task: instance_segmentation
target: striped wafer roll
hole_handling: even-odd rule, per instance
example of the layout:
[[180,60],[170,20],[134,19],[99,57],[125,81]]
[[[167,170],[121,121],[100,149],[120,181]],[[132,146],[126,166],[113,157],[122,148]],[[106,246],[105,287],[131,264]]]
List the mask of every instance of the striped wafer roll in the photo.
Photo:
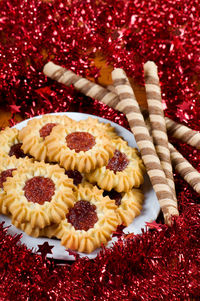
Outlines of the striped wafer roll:
[[150,124],[152,130],[151,132],[156,150],[161,162],[161,165],[166,176],[167,180],[172,192],[176,207],[177,207],[177,202],[175,188],[173,173],[170,156],[170,152],[168,146],[168,139],[162,104],[161,92],[160,87],[158,74],[157,67],[154,62],[149,61],[144,64],[144,73],[146,94],[149,113]]
[[[114,89],[114,87],[110,86],[109,85],[107,89],[95,83],[75,74],[75,73],[51,62],[49,62],[44,66],[43,70],[44,74],[52,79],[53,79],[67,86],[74,85],[75,88],[85,95],[100,101],[107,105],[108,105],[114,109],[115,109],[117,104],[119,101],[118,95],[116,93]],[[170,119],[166,117],[166,120],[171,122],[172,123],[174,122]],[[175,133],[174,134],[174,138],[178,138]],[[168,122],[166,127],[170,126],[169,122]],[[199,133],[197,132],[190,130],[196,134]],[[145,113],[146,115],[146,110],[143,110]],[[184,140],[185,137],[180,138]]]
[[138,146],[141,152],[141,155],[145,165],[152,184],[155,191],[161,207],[164,217],[166,223],[170,224],[171,220],[171,216],[178,215],[178,211],[175,203],[173,197],[171,190],[168,184],[159,159],[156,153],[156,151],[148,130],[145,124],[145,122],[134,94],[127,77],[123,70],[118,68],[112,72],[112,77],[113,81],[116,91],[119,96],[120,100],[116,107],[116,109],[126,114],[129,124],[134,135]]
[[49,62],[44,66],[43,70],[44,74],[52,79],[57,81],[67,86],[74,85],[75,88],[79,91],[85,95],[95,99],[101,101],[106,104],[109,103],[111,107],[115,107],[118,102],[118,98],[117,94],[112,92],[101,86],[80,76],[77,75],[73,72],[53,63],[54,62]]
[[171,156],[172,163],[176,170],[187,183],[199,194],[200,194],[200,174],[184,157],[174,148],[172,144],[169,143],[169,145]]
[[200,133],[187,127],[187,126],[180,124],[166,117],[166,124],[168,132],[171,135],[175,138],[179,139],[184,142],[198,149],[200,149]]
[[[179,152],[175,149],[171,143],[168,143],[168,145],[170,152],[171,162],[175,169],[181,176],[196,192],[200,194],[200,174]],[[151,130],[150,121],[148,117],[145,121],[146,124],[150,134],[151,136]]]
[[[198,149],[200,149],[200,133],[197,131],[193,130],[186,126],[178,123],[167,117],[164,117],[168,134],[177,139],[179,139],[184,142]],[[149,117],[149,111],[144,108],[140,107],[140,108],[145,120],[147,120]]]

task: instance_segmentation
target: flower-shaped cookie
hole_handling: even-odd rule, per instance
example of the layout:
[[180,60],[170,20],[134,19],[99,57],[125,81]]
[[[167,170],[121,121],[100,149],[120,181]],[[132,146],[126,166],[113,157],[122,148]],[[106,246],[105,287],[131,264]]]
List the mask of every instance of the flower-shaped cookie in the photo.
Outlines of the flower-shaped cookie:
[[141,211],[144,198],[144,196],[141,190],[139,189],[135,189],[135,188],[127,192],[123,192],[119,193],[114,190],[108,191],[102,191],[104,196],[108,196],[112,199],[115,200],[115,204],[117,205],[117,209],[116,210],[119,220],[119,224],[123,224],[123,225],[127,226],[132,223],[135,217],[139,215]]
[[97,130],[95,126],[88,125],[85,123],[83,127],[81,123],[77,122],[70,126],[65,126],[59,125],[53,128],[52,132],[46,139],[46,143],[48,152],[47,153],[49,160],[53,162],[57,162],[67,170],[77,170],[80,172],[90,172],[90,171],[107,164],[109,159],[113,156],[114,147],[106,136],[100,134],[99,130]]
[[28,235],[34,237],[40,237],[44,236],[44,229],[40,229],[39,227],[34,227],[34,228],[32,227],[30,222],[24,222],[22,223],[15,219],[11,217],[11,221],[14,226],[19,229],[26,233]]
[[84,127],[85,125],[86,124],[91,126],[92,127],[96,127],[99,131],[102,134],[108,136],[109,139],[114,139],[118,138],[118,136],[115,130],[116,129],[109,124],[111,123],[107,123],[99,122],[100,121],[96,118],[88,117],[88,118],[84,120],[80,120],[79,123],[80,125]]
[[13,156],[13,155],[17,158],[23,158],[27,156],[23,151],[21,147],[22,146],[22,142],[21,144],[18,137],[19,133],[19,130],[15,128],[10,128],[8,127],[6,128],[0,132],[0,153],[3,153],[8,155],[9,156]]
[[86,173],[86,178],[92,183],[96,183],[101,188],[109,191],[114,189],[118,192],[125,192],[129,191],[133,187],[139,187],[143,182],[143,178],[144,166],[140,157],[139,156],[137,149],[129,147],[127,142],[119,138],[112,140],[112,144],[115,146],[115,150],[114,155],[109,161],[107,165],[97,169],[87,174]]
[[18,159],[17,160],[15,156],[10,157],[4,153],[2,154],[0,154],[0,213],[7,214],[9,213],[7,206],[6,206],[4,201],[6,194],[4,190],[4,185],[8,178],[13,176],[13,171],[20,167],[25,166],[31,162],[33,162],[31,160],[27,158],[23,159],[22,158]]
[[68,117],[67,116],[57,115],[45,115],[40,118],[35,118],[29,121],[25,127],[19,132],[19,138],[22,143],[22,148],[24,152],[24,153],[28,153],[34,157],[35,159],[40,161],[48,159],[47,157],[46,138],[50,134],[52,130],[56,125],[60,124],[68,126],[68,125],[72,125],[74,121]]
[[115,202],[108,197],[103,197],[103,195],[98,191],[97,187],[93,187],[90,185],[79,185],[75,192],[76,198],[75,202],[74,207],[69,209],[68,213],[66,215],[66,219],[62,221],[58,226],[47,227],[44,231],[47,236],[50,237],[56,236],[57,238],[61,239],[61,244],[67,248],[81,252],[90,253],[97,248],[101,246],[101,244],[106,244],[109,239],[110,241],[112,233],[116,230],[118,223],[118,219],[115,211],[117,207],[115,204]]
[[65,218],[65,215],[68,211],[69,207],[73,206],[74,199],[73,186],[72,180],[67,177],[64,173],[64,170],[57,165],[46,164],[43,162],[35,162],[24,168],[18,168],[18,170],[13,172],[13,178],[8,178],[4,185],[4,189],[6,193],[6,196],[4,200],[5,205],[11,213],[14,219],[21,223],[30,222],[31,227],[33,228],[37,227],[41,229],[52,223],[58,223]]

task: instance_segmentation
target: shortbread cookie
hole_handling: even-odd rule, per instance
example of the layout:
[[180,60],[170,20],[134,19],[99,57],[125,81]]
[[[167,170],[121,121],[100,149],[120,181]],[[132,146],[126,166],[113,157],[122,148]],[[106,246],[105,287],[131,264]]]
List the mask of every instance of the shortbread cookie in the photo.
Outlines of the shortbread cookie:
[[65,248],[74,250],[86,253],[90,253],[97,248],[101,246],[101,244],[106,244],[109,239],[110,241],[112,233],[116,230],[118,223],[118,219],[116,213],[117,205],[116,207],[115,202],[108,197],[103,197],[101,193],[97,193],[97,187],[92,188],[91,185],[84,187],[83,185],[79,185],[76,191],[76,200],[73,208],[69,209],[68,213],[66,215],[66,219],[62,221],[58,226],[47,227],[45,230],[45,234],[49,237],[56,237],[61,239],[61,243]]
[[6,194],[4,190],[4,185],[8,178],[13,176],[13,171],[20,167],[20,166],[24,166],[31,162],[31,160],[27,159],[21,159],[23,158],[18,159],[17,160],[15,156],[10,157],[4,153],[0,155],[0,213],[7,214],[9,213],[7,206],[5,205],[4,201]]
[[0,153],[3,153],[8,155],[9,156],[13,156],[13,155],[17,158],[23,158],[27,156],[23,151],[21,147],[22,146],[22,142],[21,144],[18,137],[19,133],[19,130],[15,128],[10,128],[8,127],[6,128],[0,132]]
[[107,164],[109,159],[113,156],[114,146],[110,142],[106,136],[101,135],[97,129],[93,126],[85,124],[83,127],[78,122],[72,126],[65,126],[59,125],[53,128],[52,132],[46,139],[46,143],[48,152],[48,156],[49,160],[53,162],[57,162],[67,170],[77,170],[80,172],[90,172],[90,171]]
[[27,167],[29,168],[20,168],[16,171],[13,172],[13,177],[8,179],[4,185],[4,189],[7,194],[4,200],[5,204],[15,220],[21,223],[30,222],[31,228],[37,227],[41,229],[52,223],[58,223],[65,218],[65,214],[68,212],[68,208],[73,206],[74,199],[73,186],[72,180],[67,177],[64,173],[64,170],[57,165],[46,164],[43,162],[34,162]]
[[47,151],[46,144],[45,145],[46,138],[51,132],[54,126],[58,125],[59,124],[65,125],[67,126],[73,124],[73,120],[66,116],[56,115],[45,115],[40,118],[35,118],[29,121],[26,127],[23,128],[19,133],[19,138],[22,143],[22,148],[24,152],[24,153],[28,153],[32,155],[35,159],[40,161],[44,160],[48,160],[47,156],[46,155]]
[[118,136],[115,130],[116,129],[109,124],[111,123],[107,123],[99,122],[100,121],[96,118],[89,117],[85,120],[80,120],[79,123],[82,127],[83,126],[86,124],[91,126],[92,127],[96,127],[99,131],[102,134],[108,136],[109,139],[114,139],[118,138]]
[[144,167],[142,161],[136,148],[129,147],[127,142],[120,138],[112,140],[113,145],[115,146],[115,150],[114,155],[109,161],[107,165],[102,167],[95,170],[90,173],[86,174],[86,178],[92,183],[96,183],[101,188],[109,191],[114,189],[118,192],[125,192],[129,191],[133,187],[139,187],[143,182],[143,177]]
[[133,189],[127,192],[123,192],[119,193],[114,190],[109,191],[104,191],[103,194],[104,196],[108,196],[112,199],[115,200],[115,204],[117,205],[116,213],[117,212],[119,220],[119,223],[124,225],[127,226],[132,223],[135,217],[139,215],[141,211],[144,198],[144,196],[141,190],[139,189]]
[[14,220],[11,216],[12,220],[11,221],[14,226],[19,229],[26,233],[28,235],[34,237],[40,237],[44,236],[44,229],[40,229],[39,227],[34,227],[34,228],[32,227],[30,222],[26,222],[22,223],[15,219]]

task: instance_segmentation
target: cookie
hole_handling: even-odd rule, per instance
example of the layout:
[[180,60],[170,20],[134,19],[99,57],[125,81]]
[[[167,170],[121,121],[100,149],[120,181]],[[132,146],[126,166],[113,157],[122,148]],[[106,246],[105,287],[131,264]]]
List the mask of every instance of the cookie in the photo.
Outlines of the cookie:
[[69,124],[71,125],[74,121],[68,117],[67,116],[57,115],[52,115],[48,114],[50,115],[45,115],[40,118],[35,118],[29,121],[25,127],[19,132],[19,139],[22,143],[21,147],[25,154],[29,153],[31,155],[37,160],[41,161],[44,160],[48,160],[47,156],[46,139],[51,132],[53,128],[54,127],[59,124],[62,124],[68,126]]
[[73,186],[72,180],[67,177],[64,173],[64,170],[57,165],[46,164],[43,162],[35,162],[26,167],[13,171],[13,178],[8,178],[4,185],[4,190],[6,194],[4,201],[5,205],[8,209],[14,219],[21,223],[30,222],[32,228],[37,227],[41,229],[52,223],[58,223],[65,218],[66,211],[68,213],[68,208],[73,206],[74,199]]
[[22,147],[21,149],[22,144],[19,139],[19,130],[15,128],[10,128],[8,127],[6,128],[0,132],[0,142],[1,140],[0,147],[0,153],[6,154],[9,156],[14,156],[17,158],[25,158],[27,155],[23,152]]
[[97,169],[87,174],[86,173],[86,177],[90,183],[95,183],[102,189],[110,191],[110,190],[114,189],[118,192],[125,192],[129,191],[133,187],[139,187],[143,182],[144,166],[138,152],[136,148],[129,147],[127,142],[120,138],[111,141],[115,148],[114,156],[110,159],[107,165]]
[[118,225],[118,218],[116,212],[117,207],[114,201],[108,197],[104,197],[96,187],[79,185],[75,192],[76,199],[73,207],[69,209],[65,219],[57,226],[56,225],[45,228],[45,235],[49,237],[56,237],[61,240],[61,244],[67,249],[71,249],[79,252],[90,253],[103,244],[107,244],[108,240],[110,240],[112,234],[116,229]]
[[85,124],[92,126],[90,127],[95,127],[101,134],[105,135],[110,139],[114,139],[118,138],[118,136],[114,127],[111,126],[110,123],[106,123],[100,122],[97,118],[93,118],[89,117],[88,118],[84,120],[80,120],[79,123],[80,124],[84,127]]
[[117,207],[116,212],[118,216],[119,220],[119,224],[124,224],[122,225],[126,226],[130,225],[133,221],[135,217],[139,215],[141,211],[144,198],[144,196],[141,190],[135,188],[127,192],[123,192],[119,193],[114,190],[108,191],[102,191],[104,196],[108,196],[112,199],[115,200],[115,203]]
[[80,172],[90,172],[90,171],[107,164],[109,160],[113,155],[114,147],[110,142],[106,136],[100,134],[98,130],[94,127],[90,125],[85,124],[84,127],[81,123],[77,122],[71,126],[65,126],[59,125],[54,128],[51,133],[46,139],[47,153],[49,160],[53,162],[57,162],[67,170],[77,170]]
[[35,238],[44,236],[44,229],[40,229],[39,227],[34,227],[34,228],[32,227],[30,222],[24,222],[22,223],[15,219],[11,217],[11,221],[14,226],[19,229],[26,233],[26,234],[30,236],[35,237]]
[[21,166],[25,166],[31,162],[33,162],[27,158],[25,159],[19,158],[18,160],[15,156],[9,157],[9,156],[5,154],[1,154],[0,157],[0,213],[7,214],[9,213],[9,211],[4,201],[5,199],[6,194],[4,188],[4,186],[8,178],[13,176],[13,171],[14,171]]

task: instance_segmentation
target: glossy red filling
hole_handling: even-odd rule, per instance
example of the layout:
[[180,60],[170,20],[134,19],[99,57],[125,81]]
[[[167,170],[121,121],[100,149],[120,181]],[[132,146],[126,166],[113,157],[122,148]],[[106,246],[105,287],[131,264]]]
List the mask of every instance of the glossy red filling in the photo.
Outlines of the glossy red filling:
[[1,172],[0,177],[0,188],[4,189],[3,188],[3,183],[6,181],[7,177],[11,177],[13,176],[12,173],[15,169],[16,171],[16,168],[12,169],[8,169],[4,171]]
[[127,166],[129,163],[129,161],[127,157],[123,152],[122,154],[119,150],[115,150],[114,155],[109,161],[106,167],[106,169],[109,169],[113,171],[114,173],[123,171]]
[[115,200],[115,202],[116,206],[120,206],[121,204],[121,200],[122,198],[121,193],[118,192],[113,189],[110,191],[106,191],[106,189],[103,193],[103,196],[109,196],[110,199]]
[[68,214],[66,216],[67,220],[73,225],[76,230],[84,230],[86,231],[94,227],[94,225],[98,220],[97,214],[96,211],[96,206],[92,204],[89,201],[81,200],[77,202],[76,202],[73,208],[70,209]]
[[50,135],[51,132],[53,128],[54,127],[58,124],[56,123],[48,123],[42,127],[39,132],[40,133],[40,137],[44,138]]
[[25,196],[29,202],[37,203],[41,205],[45,203],[46,202],[50,202],[55,191],[55,185],[53,181],[49,178],[45,178],[40,176],[36,176],[26,181],[24,188],[23,188],[25,192]]
[[70,171],[66,171],[65,173],[68,177],[73,179],[73,181],[74,185],[77,185],[81,183],[83,178],[80,172],[76,170],[68,170]]
[[10,149],[9,156],[11,156],[15,155],[17,159],[18,158],[25,158],[27,156],[31,158],[31,156],[27,154],[25,154],[21,148],[22,144],[23,143],[20,143],[12,145]]
[[92,148],[95,144],[95,140],[94,136],[89,133],[85,132],[74,132],[66,136],[66,141],[67,145],[71,150],[75,150],[77,153],[81,151],[87,151]]

